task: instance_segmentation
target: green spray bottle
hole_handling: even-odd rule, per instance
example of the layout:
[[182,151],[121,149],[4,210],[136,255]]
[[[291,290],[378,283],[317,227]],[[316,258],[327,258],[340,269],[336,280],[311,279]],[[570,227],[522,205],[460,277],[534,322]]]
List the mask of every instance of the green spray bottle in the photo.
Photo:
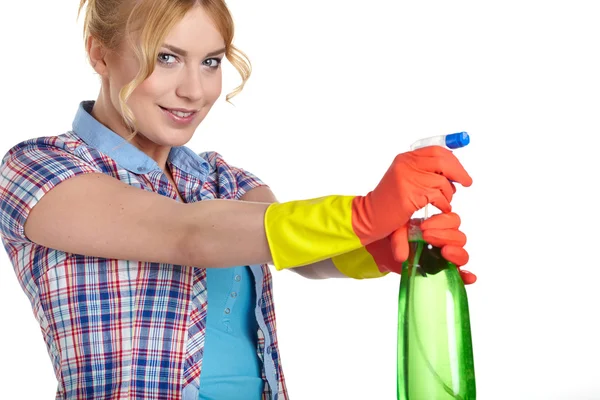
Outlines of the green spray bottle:
[[[399,293],[398,310],[397,389],[397,400],[476,400],[474,367],[468,302],[465,287],[456,265],[445,260],[441,254],[441,249],[434,247],[423,241],[420,225],[424,218],[413,218],[409,224],[409,257],[403,264]],[[465,147],[471,140],[466,132],[421,139],[411,146],[411,150],[425,146],[438,145],[451,149]]]

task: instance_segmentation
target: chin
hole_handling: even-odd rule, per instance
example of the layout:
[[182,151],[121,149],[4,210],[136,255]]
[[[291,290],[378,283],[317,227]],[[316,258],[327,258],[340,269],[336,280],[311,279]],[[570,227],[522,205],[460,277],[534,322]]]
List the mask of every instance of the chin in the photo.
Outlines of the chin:
[[189,142],[193,136],[197,127],[191,127],[185,130],[175,129],[177,130],[171,129],[166,129],[162,132],[169,133],[171,134],[167,137],[164,136],[166,135],[162,135],[166,145],[174,147],[178,146],[182,146]]
[[191,140],[196,128],[180,129],[173,129],[173,127],[166,126],[162,124],[156,124],[152,129],[146,130],[138,129],[138,136],[143,137],[143,141],[150,142],[145,145],[139,143],[145,147],[149,145],[176,147],[184,145]]

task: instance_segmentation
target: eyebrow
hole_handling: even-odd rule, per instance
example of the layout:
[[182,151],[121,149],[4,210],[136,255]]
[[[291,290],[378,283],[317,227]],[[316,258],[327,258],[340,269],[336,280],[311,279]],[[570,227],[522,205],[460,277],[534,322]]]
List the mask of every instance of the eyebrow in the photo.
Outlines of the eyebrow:
[[[179,54],[184,57],[188,55],[187,51],[172,45],[168,44],[165,44],[162,46],[174,52]],[[226,52],[226,48],[223,48],[218,50],[210,52],[206,54],[206,57],[210,57],[218,55],[223,53]]]

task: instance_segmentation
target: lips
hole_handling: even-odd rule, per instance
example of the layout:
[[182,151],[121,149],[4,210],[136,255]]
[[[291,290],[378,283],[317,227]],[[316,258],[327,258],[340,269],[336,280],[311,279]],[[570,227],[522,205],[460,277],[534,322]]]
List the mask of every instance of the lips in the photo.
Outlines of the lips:
[[178,126],[189,126],[196,118],[198,114],[198,110],[194,110],[175,108],[167,108],[159,106],[164,114],[170,121]]
[[160,106],[162,109],[173,114],[173,115],[177,116],[181,118],[187,118],[191,116],[196,112],[195,110],[179,109],[173,109],[167,108]]

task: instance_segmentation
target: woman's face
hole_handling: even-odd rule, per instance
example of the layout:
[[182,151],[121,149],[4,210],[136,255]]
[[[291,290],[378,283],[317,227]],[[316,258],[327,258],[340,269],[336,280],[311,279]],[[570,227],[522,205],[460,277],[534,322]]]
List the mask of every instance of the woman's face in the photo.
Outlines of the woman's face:
[[[142,147],[152,147],[152,143],[161,146],[180,146],[189,141],[198,126],[221,94],[222,86],[221,60],[226,52],[224,40],[210,18],[201,6],[195,6],[172,30],[167,36],[159,54],[154,72],[132,93],[127,103],[135,116],[137,129],[142,137],[134,140]],[[131,47],[125,42],[118,51],[109,53],[106,60],[108,88],[102,88],[108,91],[110,102],[115,111],[120,114],[119,99],[119,91],[137,75],[139,64]]]

